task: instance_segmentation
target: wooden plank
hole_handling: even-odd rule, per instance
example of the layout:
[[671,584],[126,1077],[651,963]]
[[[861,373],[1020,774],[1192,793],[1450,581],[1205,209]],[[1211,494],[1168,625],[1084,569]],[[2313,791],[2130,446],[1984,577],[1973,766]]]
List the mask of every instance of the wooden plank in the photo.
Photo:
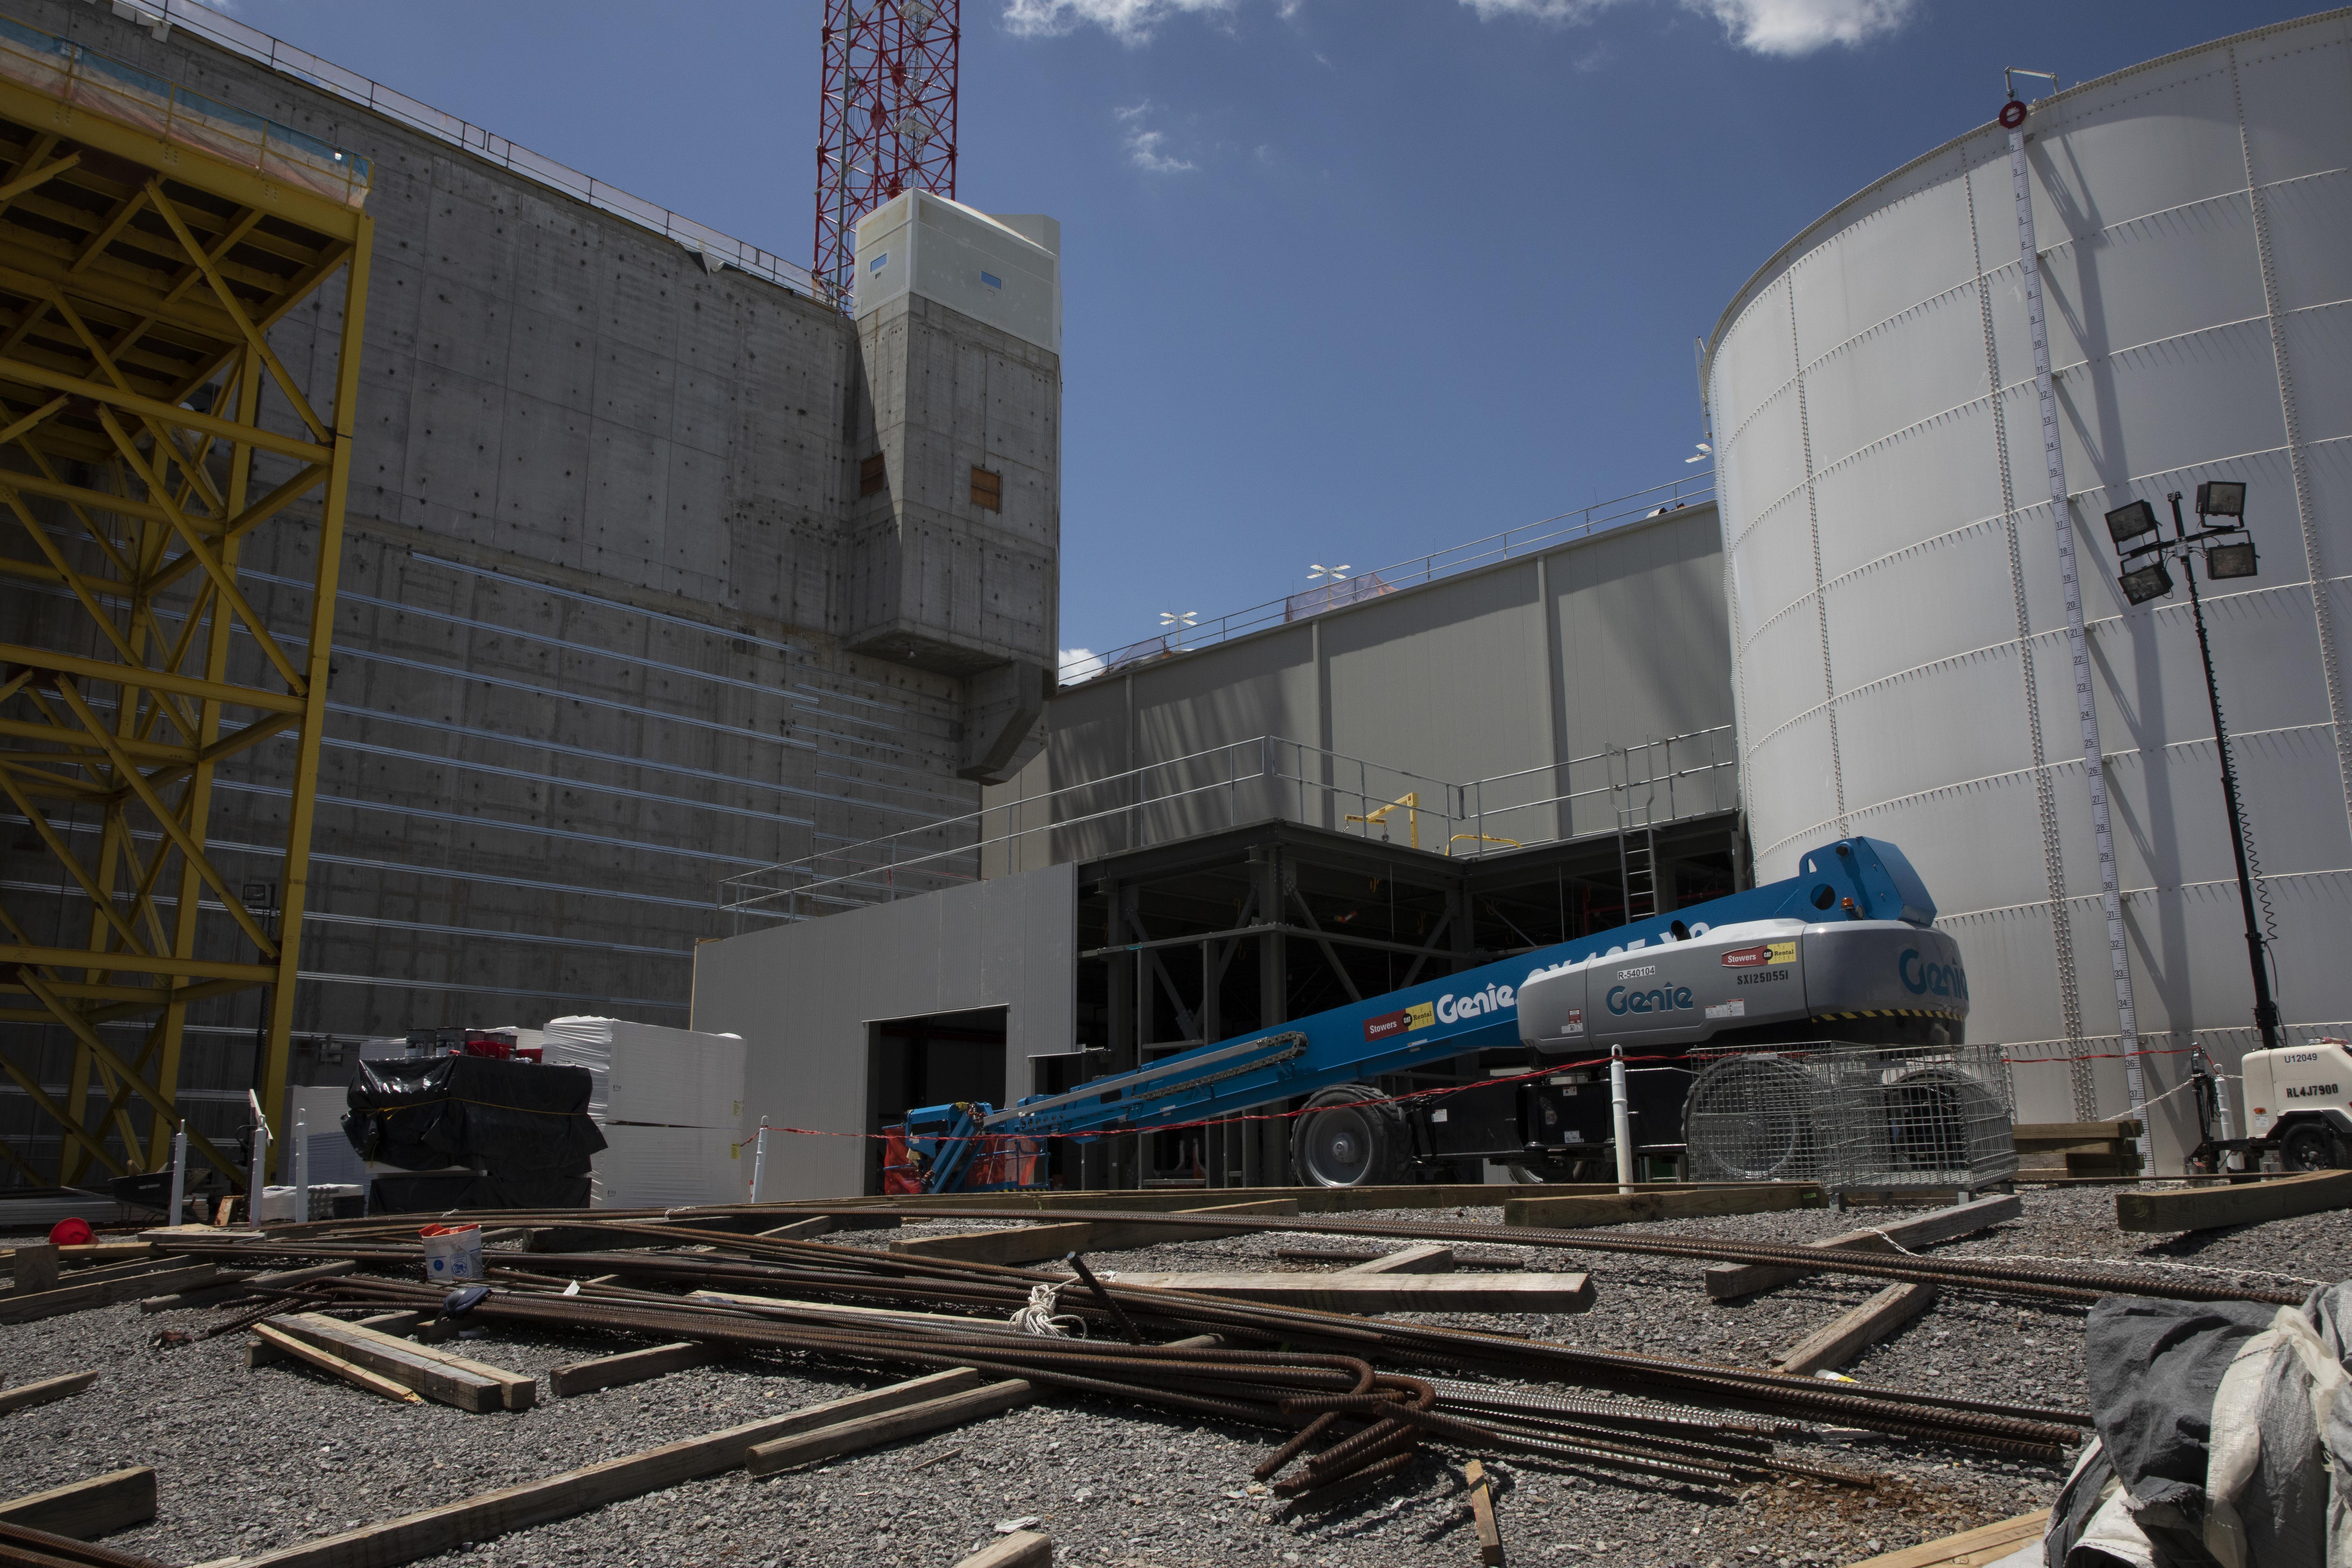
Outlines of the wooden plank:
[[1049,1568],[1054,1560],[1051,1538],[1034,1531],[1019,1531],[1011,1533],[981,1551],[960,1561],[954,1568]]
[[1933,1285],[1900,1282],[1877,1292],[1865,1302],[1796,1342],[1775,1362],[1773,1370],[1800,1376],[1843,1365],[1863,1349],[1884,1339],[1935,1304],[1938,1293]]
[[156,1290],[180,1290],[215,1282],[219,1273],[211,1264],[196,1264],[81,1284],[68,1284],[33,1294],[0,1296],[0,1323],[20,1323],[134,1299]]
[[[1122,1222],[1081,1221],[895,1241],[889,1244],[890,1251],[922,1257],[1009,1265],[1047,1260],[1075,1251],[1096,1252],[1241,1235],[1247,1231],[1204,1226],[1198,1228]],[[1287,1196],[1174,1211],[1186,1214],[1276,1215],[1296,1215],[1300,1212],[1297,1199]]]
[[609,1387],[634,1383],[707,1364],[724,1358],[726,1351],[698,1342],[679,1342],[629,1352],[556,1367],[550,1373],[551,1387],[557,1397],[570,1397]]
[[300,1321],[328,1325],[343,1333],[394,1349],[410,1351],[458,1372],[498,1384],[505,1390],[505,1407],[510,1410],[529,1409],[535,1404],[537,1380],[534,1374],[520,1373],[450,1352],[409,1344],[397,1334],[387,1332],[364,1324],[345,1322],[321,1314],[302,1313]]
[[[145,1256],[153,1249],[144,1241],[119,1241],[61,1246],[55,1247],[61,1266],[69,1268],[129,1261]],[[48,1247],[56,1245],[41,1241],[13,1247],[0,1247],[0,1266],[14,1268],[15,1253],[31,1247]]]
[[836,1230],[836,1222],[833,1216],[821,1215],[755,1233],[761,1238],[792,1240],[814,1240]]
[[97,1381],[99,1374],[96,1371],[83,1371],[0,1390],[0,1415],[36,1406],[71,1395],[89,1386]]
[[822,1311],[896,1322],[909,1322],[932,1326],[976,1326],[1003,1331],[1008,1325],[1008,1319],[985,1319],[906,1310],[876,1308],[828,1301],[813,1301],[736,1292],[698,1290],[689,1293],[688,1300],[757,1308],[782,1308]]
[[1360,1275],[1345,1271],[1330,1273],[1120,1273],[1115,1284],[1191,1291],[1255,1301],[1356,1314],[1397,1311],[1459,1311],[1550,1313],[1586,1311],[1594,1296],[1588,1273],[1523,1273],[1513,1275]]
[[2042,1538],[2049,1523],[2050,1512],[2047,1509],[1853,1563],[1851,1568],[1982,1568]]
[[505,1409],[504,1389],[494,1382],[434,1364],[428,1348],[399,1342],[381,1345],[342,1331],[348,1326],[327,1319],[331,1330],[300,1315],[282,1315],[263,1321],[274,1334],[287,1336],[345,1363],[358,1366],[403,1389],[474,1414]]
[[1357,1276],[1399,1273],[1407,1274],[1446,1273],[1455,1269],[1456,1258],[1451,1247],[1434,1243],[1409,1247],[1339,1270],[1343,1274]]
[[2316,1172],[2268,1183],[2189,1190],[2119,1193],[2116,1196],[2116,1218],[2119,1228],[2133,1232],[2181,1232],[2258,1223],[2352,1206],[2352,1172]]
[[[1805,1244],[1809,1247],[1881,1252],[1919,1247],[1976,1233],[2022,1215],[2021,1197],[2002,1194]],[[1720,1263],[1708,1266],[1702,1277],[1709,1295],[1717,1300],[1730,1300],[1805,1277],[1805,1270],[1780,1267]]]
[[1500,1568],[1505,1559],[1495,1507],[1491,1482],[1481,1462],[1474,1459],[1464,1467],[1464,1476],[1473,1510],[1475,1525],[1479,1542],[1481,1563],[1488,1568]]
[[[242,1559],[238,1568],[390,1568],[446,1552],[461,1542],[481,1542],[619,1500],[737,1467],[752,1446],[795,1430],[816,1412],[836,1412],[824,1419],[841,1420],[840,1411],[890,1390],[877,1392],[762,1419],[383,1521]],[[934,1374],[939,1379],[975,1376],[966,1372]],[[930,1379],[917,1379],[931,1386],[918,1399],[942,1385]]]
[[421,1396],[410,1389],[265,1323],[253,1324],[252,1332],[285,1355],[337,1376],[362,1389],[403,1403],[422,1404]]
[[51,1243],[26,1244],[15,1249],[12,1258],[12,1295],[31,1295],[55,1289],[58,1285],[61,1263],[58,1247]]
[[[359,1319],[354,1326],[371,1329],[395,1335],[412,1331],[424,1317],[424,1313],[414,1311],[394,1311]],[[247,1344],[246,1363],[248,1369],[272,1364],[286,1358],[276,1347],[266,1341],[256,1339]]]
[[2133,1140],[2139,1136],[2143,1125],[2138,1121],[2128,1119],[2106,1121],[2027,1124],[2016,1124],[2012,1131],[2013,1139],[2021,1145],[2030,1142],[2078,1142],[2098,1141]]
[[372,1371],[437,1402],[474,1413],[530,1407],[535,1397],[536,1380],[319,1314],[306,1313],[274,1317],[264,1321],[271,1327]]
[[79,1540],[90,1539],[152,1521],[157,1513],[157,1479],[153,1468],[138,1466],[0,1503],[0,1522]]
[[1661,1193],[1610,1194],[1576,1196],[1514,1198],[1505,1204],[1504,1223],[1513,1226],[1582,1226],[1645,1222],[1674,1218],[1740,1215],[1824,1206],[1822,1188],[1813,1184],[1760,1184]]
[[923,1401],[887,1412],[824,1424],[797,1434],[764,1441],[749,1448],[745,1468],[752,1475],[764,1475],[992,1416],[1027,1404],[1035,1396],[1034,1387],[1024,1380],[1010,1380]]

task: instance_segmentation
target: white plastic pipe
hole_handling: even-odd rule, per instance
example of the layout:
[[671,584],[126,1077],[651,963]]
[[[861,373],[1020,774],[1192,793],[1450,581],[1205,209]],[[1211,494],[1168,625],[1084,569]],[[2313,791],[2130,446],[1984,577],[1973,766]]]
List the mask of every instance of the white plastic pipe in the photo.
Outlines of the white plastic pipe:
[[309,1221],[310,1150],[306,1121],[297,1121],[293,1129],[292,1162],[295,1193],[293,1213],[297,1224]]
[[768,1139],[768,1129],[763,1119],[757,1131],[755,1142],[755,1155],[751,1182],[750,1201],[755,1204],[760,1201]]
[[185,1222],[184,1204],[185,1200],[187,1142],[186,1124],[184,1119],[179,1124],[173,1139],[173,1172],[168,1213],[170,1225],[177,1226]]
[[1621,1047],[1612,1047],[1611,1075],[1613,1139],[1620,1192],[1627,1194],[1633,1191],[1633,1161],[1626,1075]]
[[268,1153],[271,1140],[268,1122],[263,1121],[257,1122],[254,1131],[252,1159],[248,1180],[247,1224],[251,1228],[259,1229]]

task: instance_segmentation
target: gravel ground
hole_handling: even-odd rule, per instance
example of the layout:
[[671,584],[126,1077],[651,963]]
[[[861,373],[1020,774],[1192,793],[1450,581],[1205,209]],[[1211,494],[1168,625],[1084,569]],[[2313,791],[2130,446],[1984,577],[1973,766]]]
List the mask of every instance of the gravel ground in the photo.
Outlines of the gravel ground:
[[[1159,1568],[1229,1563],[1412,1567],[1474,1563],[1477,1551],[1457,1469],[1432,1455],[1385,1488],[1318,1511],[1299,1512],[1248,1481],[1272,1435],[1147,1410],[1061,1400],[812,1470],[753,1481],[736,1471],[451,1553],[470,1564],[889,1564],[947,1568],[1007,1524],[1034,1518],[1066,1563]],[[157,1329],[202,1327],[217,1313],[141,1314],[129,1304],[0,1330],[0,1382],[12,1384],[86,1366],[104,1374],[87,1394],[0,1419],[0,1495],[16,1495],[131,1465],[156,1466],[163,1497],[159,1521],[109,1543],[188,1564],[253,1552],[729,1426],[876,1382],[778,1357],[675,1375],[510,1414],[472,1415],[439,1405],[394,1405],[303,1369],[243,1366],[243,1335],[172,1350],[149,1347]],[[1873,1492],[1796,1481],[1713,1491],[1490,1458],[1512,1560],[1580,1564],[1839,1564],[2047,1505],[2062,1478],[2054,1468],[1873,1437],[1784,1444],[1784,1455],[1875,1471],[1888,1479]],[[1733,1304],[1708,1300],[1696,1262],[1516,1247],[1497,1222],[1492,1247],[1552,1268],[1591,1268],[1599,1295],[1593,1311],[1568,1317],[1429,1317],[1586,1344],[1757,1364],[1878,1288],[1873,1281],[1819,1277]],[[2080,1405],[2082,1309],[1948,1292],[1938,1306],[1845,1370],[1857,1377],[2006,1401]],[[2334,1214],[2176,1239],[2126,1237],[2113,1227],[2113,1188],[2027,1192],[2025,1220],[1948,1249],[1964,1255],[2113,1259],[2230,1271],[2288,1260],[2308,1280],[2352,1276],[2352,1215]],[[1097,1269],[1316,1268],[1275,1259],[1276,1247],[1344,1245],[1339,1238],[1268,1233],[1097,1256]],[[454,1349],[530,1373],[626,1347],[584,1335],[536,1336],[504,1330]],[[1868,1224],[1870,1213],[1801,1212],[1643,1226],[1795,1241]],[[1391,1217],[1499,1222],[1496,1209],[1403,1211]],[[878,1246],[893,1232],[840,1237]]]

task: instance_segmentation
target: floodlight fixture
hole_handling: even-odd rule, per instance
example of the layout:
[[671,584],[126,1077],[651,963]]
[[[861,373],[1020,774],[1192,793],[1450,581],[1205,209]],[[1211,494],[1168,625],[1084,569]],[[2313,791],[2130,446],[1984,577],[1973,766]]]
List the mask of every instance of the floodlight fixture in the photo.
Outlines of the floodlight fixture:
[[2258,563],[2255,545],[2249,542],[2208,546],[2205,556],[2209,577],[2217,580],[2256,576]]
[[2242,518],[2247,487],[2243,481],[2216,481],[2200,482],[2196,493],[2196,510],[2200,516]]
[[1310,582],[1328,580],[1335,583],[1346,580],[1350,566],[1348,563],[1328,567],[1320,563],[1310,563]]
[[2165,596],[2173,591],[2174,584],[2165,564],[2159,560],[2142,567],[2120,574],[2119,583],[2129,604],[2136,606]]
[[1199,612],[1195,611],[1179,612],[1161,612],[1160,617],[1162,626],[1183,628],[1196,625]]
[[2157,531],[2158,524],[2151,504],[2141,499],[2108,511],[2104,515],[2115,546],[2121,552],[2131,540]]

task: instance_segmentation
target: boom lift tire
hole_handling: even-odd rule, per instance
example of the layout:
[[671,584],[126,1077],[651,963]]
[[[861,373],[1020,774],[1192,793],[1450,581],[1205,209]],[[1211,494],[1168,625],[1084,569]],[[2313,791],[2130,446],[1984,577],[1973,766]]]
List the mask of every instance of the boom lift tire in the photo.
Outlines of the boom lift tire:
[[2332,1129],[2314,1123],[2305,1123],[2291,1130],[2280,1142],[2281,1166],[2289,1171],[2313,1172],[2342,1168],[2345,1163],[2342,1147]]
[[1408,1128],[1401,1110],[1371,1084],[1351,1083],[1331,1086],[1311,1096],[1294,1122],[1291,1139],[1293,1173],[1297,1184],[1333,1187],[1396,1184],[1404,1178],[1411,1144]]

